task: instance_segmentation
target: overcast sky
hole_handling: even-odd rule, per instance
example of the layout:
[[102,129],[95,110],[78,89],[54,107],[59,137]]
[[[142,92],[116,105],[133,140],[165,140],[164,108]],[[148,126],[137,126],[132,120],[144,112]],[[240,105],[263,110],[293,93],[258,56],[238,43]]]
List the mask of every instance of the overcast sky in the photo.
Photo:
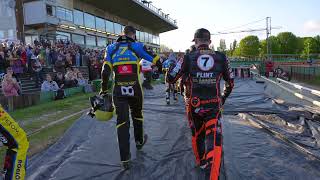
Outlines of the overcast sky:
[[[281,27],[281,29],[276,29],[272,31],[272,35],[277,35],[279,32],[290,31],[299,36],[315,36],[316,34],[320,34],[320,0],[152,0],[154,5],[159,8],[162,8],[165,13],[169,13],[170,18],[177,19],[179,29],[160,34],[161,44],[165,44],[176,51],[183,51],[189,47],[190,47],[193,36],[195,30],[202,27],[207,28],[211,33],[215,33],[219,31],[228,31],[230,28],[233,31],[249,29],[265,28],[266,21],[261,21],[255,24],[234,29],[232,28],[251,22],[262,19],[268,16],[272,17],[272,26]],[[238,40],[250,34],[256,35],[261,39],[266,37],[266,31],[261,32],[247,33],[225,35],[213,36],[211,37],[216,48],[219,43],[220,39],[226,39],[227,48],[234,39]]]

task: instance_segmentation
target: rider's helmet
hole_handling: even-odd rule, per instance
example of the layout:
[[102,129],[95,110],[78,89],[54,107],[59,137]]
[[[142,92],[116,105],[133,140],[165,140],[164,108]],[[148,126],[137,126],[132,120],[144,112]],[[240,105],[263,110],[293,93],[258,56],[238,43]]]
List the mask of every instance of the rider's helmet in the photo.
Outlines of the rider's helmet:
[[106,94],[102,96],[96,96],[90,97],[90,100],[92,108],[88,114],[92,117],[95,117],[97,120],[102,121],[106,121],[110,120],[113,116],[115,108],[114,108],[112,100],[112,96],[110,94]]

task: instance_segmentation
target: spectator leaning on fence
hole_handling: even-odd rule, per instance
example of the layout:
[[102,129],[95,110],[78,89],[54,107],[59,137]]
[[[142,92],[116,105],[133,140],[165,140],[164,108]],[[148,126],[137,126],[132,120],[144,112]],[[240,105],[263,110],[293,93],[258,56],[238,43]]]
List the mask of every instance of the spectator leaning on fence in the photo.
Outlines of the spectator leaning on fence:
[[15,78],[14,79],[10,73],[7,73],[4,77],[2,81],[2,89],[3,93],[6,97],[13,96],[17,96],[19,95],[20,87],[18,83]]
[[20,79],[18,78],[17,74],[15,74],[12,68],[13,67],[8,67],[6,71],[8,75],[9,74],[19,83],[20,83]]
[[12,68],[13,67],[9,67],[6,69],[6,73],[10,75],[10,77],[11,75],[13,79],[17,82],[18,82],[19,88],[20,86],[18,93],[19,94],[21,94],[21,82],[17,75],[18,74],[15,74]]
[[84,87],[84,91],[85,93],[92,92],[93,92],[92,87],[88,82],[88,79],[85,79],[80,71],[79,73],[78,71],[77,76],[78,86],[80,86]]
[[[58,86],[57,82],[53,81],[51,76],[52,75],[48,74],[46,76],[46,81],[44,81],[41,87],[41,91],[44,92],[55,92],[55,100],[57,100],[65,98],[65,93],[63,89]],[[63,88],[63,85],[62,86]]]
[[59,89],[59,88],[58,84],[54,81],[52,79],[51,75],[49,74],[46,75],[46,80],[42,83],[41,87],[41,91],[45,92],[52,91],[58,91]]

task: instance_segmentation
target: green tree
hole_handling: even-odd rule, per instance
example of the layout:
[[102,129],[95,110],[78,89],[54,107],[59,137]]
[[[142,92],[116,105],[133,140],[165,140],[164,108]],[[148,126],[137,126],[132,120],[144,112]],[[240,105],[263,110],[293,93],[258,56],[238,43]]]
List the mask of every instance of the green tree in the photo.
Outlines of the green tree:
[[317,49],[318,51],[317,47],[318,49],[317,45],[318,47],[317,41],[316,39],[311,37],[308,37],[304,39],[304,48],[302,54],[305,57],[309,57],[309,54],[314,54],[318,52]]
[[297,43],[296,52],[294,53],[299,54],[303,54],[304,48],[304,41],[308,38],[304,37],[297,37]]
[[258,56],[259,54],[259,49],[260,45],[259,40],[257,36],[247,36],[241,40],[239,45],[240,53],[241,56]]
[[[279,54],[280,52],[280,47],[279,42],[277,38],[278,37],[272,36],[270,36],[269,39],[271,51],[271,54]],[[261,42],[260,40],[260,56],[263,56],[267,54],[267,42],[266,40],[262,40]]]
[[278,41],[279,39],[280,53],[283,54],[294,54],[299,53],[299,41],[297,37],[291,32],[282,32],[277,35]]
[[229,57],[233,56],[233,54],[232,50],[228,49],[227,51],[226,49],[226,55]]
[[259,52],[260,56],[263,56],[267,54],[267,44],[266,40],[261,40],[260,43],[260,47]]
[[313,38],[316,40],[317,44],[317,49],[316,53],[320,53],[320,35],[317,35],[317,36]]
[[241,55],[240,47],[238,45],[233,52],[232,56],[233,54],[233,56],[240,57]]

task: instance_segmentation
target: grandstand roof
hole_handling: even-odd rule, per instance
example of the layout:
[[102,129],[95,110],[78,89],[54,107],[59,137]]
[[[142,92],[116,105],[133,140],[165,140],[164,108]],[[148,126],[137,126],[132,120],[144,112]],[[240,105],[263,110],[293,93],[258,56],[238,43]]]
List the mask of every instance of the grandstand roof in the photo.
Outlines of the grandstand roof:
[[170,18],[169,18],[168,14],[163,13],[162,11],[155,7],[147,1],[141,0],[120,0],[112,1],[90,0],[79,0],[81,1],[95,6],[99,8],[114,14],[122,18],[128,19],[128,20],[148,28],[157,33],[161,33],[172,30],[177,29],[176,21]]

